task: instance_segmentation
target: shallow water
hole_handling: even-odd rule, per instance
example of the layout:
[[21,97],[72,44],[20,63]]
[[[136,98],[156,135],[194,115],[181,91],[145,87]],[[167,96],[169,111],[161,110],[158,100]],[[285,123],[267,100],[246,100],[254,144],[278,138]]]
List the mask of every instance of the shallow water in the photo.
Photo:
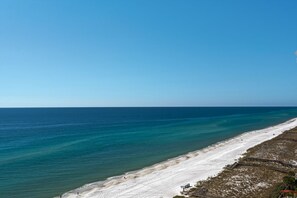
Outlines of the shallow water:
[[52,197],[88,183],[105,179],[111,176],[118,175],[147,166],[195,150],[202,148],[214,143],[234,136],[247,131],[263,128],[280,123],[297,116],[297,108],[61,108],[55,109],[0,109],[0,197]]

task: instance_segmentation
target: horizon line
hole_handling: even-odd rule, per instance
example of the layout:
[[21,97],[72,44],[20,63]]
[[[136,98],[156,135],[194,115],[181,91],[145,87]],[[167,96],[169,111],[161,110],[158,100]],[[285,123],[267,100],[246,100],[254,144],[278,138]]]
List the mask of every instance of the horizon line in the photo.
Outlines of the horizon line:
[[241,105],[229,106],[217,106],[213,105],[215,106],[31,106],[7,107],[0,107],[0,109],[12,109],[23,108],[21,109],[30,108],[237,108],[244,107],[248,108],[259,107],[264,107],[262,108],[268,107],[266,108],[272,107],[276,107],[274,108],[280,107],[297,108],[297,104],[296,106],[290,105],[285,106],[283,105],[245,105],[239,106]]

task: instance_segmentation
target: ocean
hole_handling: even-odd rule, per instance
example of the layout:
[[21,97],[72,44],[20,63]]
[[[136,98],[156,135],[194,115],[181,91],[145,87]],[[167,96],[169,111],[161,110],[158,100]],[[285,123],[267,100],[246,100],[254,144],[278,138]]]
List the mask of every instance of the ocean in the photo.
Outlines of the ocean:
[[168,107],[160,108],[153,108],[4,108],[0,109],[0,198],[16,198],[23,197],[34,198],[53,197],[91,182],[102,181],[110,177],[143,168],[186,153],[206,147],[217,142],[222,141],[248,131],[260,129],[286,121],[297,116],[297,108],[273,107]]

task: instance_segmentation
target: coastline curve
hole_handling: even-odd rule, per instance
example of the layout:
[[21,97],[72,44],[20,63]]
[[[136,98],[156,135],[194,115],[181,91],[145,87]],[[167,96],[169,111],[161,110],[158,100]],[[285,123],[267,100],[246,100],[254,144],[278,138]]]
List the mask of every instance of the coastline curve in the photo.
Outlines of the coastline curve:
[[59,197],[66,198],[107,198],[111,197],[124,198],[136,197],[143,198],[149,197],[158,198],[169,198],[179,193],[181,184],[189,183],[193,186],[197,181],[206,179],[209,177],[214,176],[221,172],[225,166],[232,163],[242,156],[248,149],[275,137],[288,130],[297,127],[297,117],[280,124],[263,129],[246,132],[234,137],[214,144],[199,150],[194,151],[153,165],[142,169],[126,173],[122,175],[111,177],[103,181],[91,183],[65,193]]

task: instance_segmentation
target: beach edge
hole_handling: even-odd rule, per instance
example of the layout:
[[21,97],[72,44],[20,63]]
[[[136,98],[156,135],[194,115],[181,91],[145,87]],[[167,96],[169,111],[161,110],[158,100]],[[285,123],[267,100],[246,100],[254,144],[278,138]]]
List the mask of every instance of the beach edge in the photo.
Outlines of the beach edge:
[[[194,181],[196,182],[216,175],[223,171],[225,166],[235,161],[239,158],[244,154],[246,150],[251,148],[266,141],[275,137],[290,129],[297,127],[297,118],[293,118],[285,122],[272,126],[263,129],[245,132],[231,138],[215,143],[204,148],[187,153],[155,164],[144,168],[133,171],[120,175],[107,178],[106,180],[89,183],[77,188],[64,193],[60,197],[66,198],[83,197],[109,197],[107,196],[109,189],[113,193],[118,190],[111,188],[116,188],[117,186],[128,182],[133,180],[135,181],[148,176],[153,173],[160,172],[169,168],[174,169],[175,166],[187,165],[189,161],[194,159],[198,156],[204,155],[212,151],[228,146],[232,149],[232,144],[237,141],[241,141],[246,140],[242,143],[246,143],[248,138],[252,139],[259,136],[261,134],[266,134],[265,138],[254,143],[248,142],[249,144],[244,147],[239,153],[233,153],[233,156],[223,164],[220,164],[220,166],[216,167],[216,171],[208,171],[210,172],[202,177],[204,178],[198,178]],[[177,188],[181,187],[179,185],[172,187],[175,189],[174,193],[165,193],[162,197],[171,197],[175,194],[178,194]],[[193,178],[189,178],[188,181],[193,182]],[[215,154],[220,156],[220,151]],[[187,166],[184,167],[186,170]],[[181,167],[176,168],[180,169]],[[54,198],[58,198],[58,196]]]

